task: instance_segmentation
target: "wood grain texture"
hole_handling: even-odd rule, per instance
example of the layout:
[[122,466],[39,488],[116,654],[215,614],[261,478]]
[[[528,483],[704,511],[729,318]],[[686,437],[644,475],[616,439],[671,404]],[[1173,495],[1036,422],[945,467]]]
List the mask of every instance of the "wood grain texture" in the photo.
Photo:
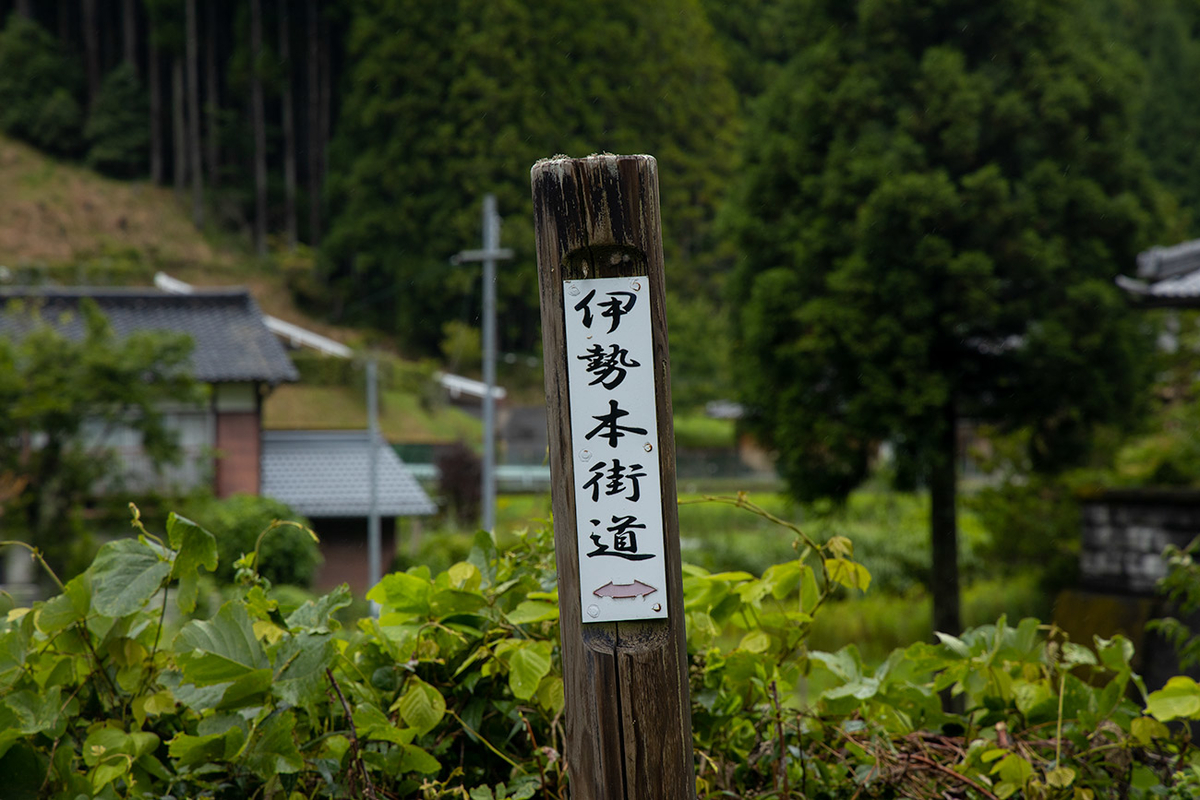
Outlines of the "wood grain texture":
[[[557,158],[538,162],[531,171],[541,300],[554,521],[566,703],[566,754],[573,800],[690,800],[696,796],[693,758],[676,495],[675,466],[657,166],[653,157],[600,155],[581,159]],[[581,615],[574,488],[563,298],[563,280],[642,276],[648,277],[656,389],[657,447],[661,477],[669,619],[584,625]]]

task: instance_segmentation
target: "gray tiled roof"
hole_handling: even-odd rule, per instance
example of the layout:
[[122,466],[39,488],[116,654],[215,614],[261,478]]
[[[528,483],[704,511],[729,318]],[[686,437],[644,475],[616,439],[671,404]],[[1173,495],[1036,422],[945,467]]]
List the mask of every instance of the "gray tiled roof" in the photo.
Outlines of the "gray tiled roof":
[[1137,255],[1138,277],[1150,281],[1159,281],[1200,270],[1200,240],[1192,240],[1168,247],[1156,246]]
[[189,334],[195,342],[191,360],[194,377],[203,382],[262,381],[272,384],[298,380],[298,374],[279,341],[265,326],[262,313],[248,291],[242,289],[197,291],[187,295],[174,295],[146,289],[98,289],[94,288],[28,289],[0,288],[0,334],[24,334],[32,323],[28,316],[10,314],[7,308],[9,300],[26,300],[40,307],[42,319],[53,324],[68,337],[77,338],[83,335],[83,324],[78,312],[81,298],[90,297],[106,316],[119,337],[142,331],[171,331]]
[[1118,286],[1146,301],[1156,302],[1161,305],[1168,305],[1175,301],[1200,300],[1200,269],[1194,272],[1179,275],[1152,283],[1147,283],[1125,279],[1118,279]]
[[[296,511],[311,518],[367,516],[369,510],[369,459],[368,434],[363,431],[264,431],[262,445],[261,494],[284,501]],[[436,513],[436,507],[393,450],[381,440],[377,440],[378,464],[378,508],[381,516],[410,516]]]

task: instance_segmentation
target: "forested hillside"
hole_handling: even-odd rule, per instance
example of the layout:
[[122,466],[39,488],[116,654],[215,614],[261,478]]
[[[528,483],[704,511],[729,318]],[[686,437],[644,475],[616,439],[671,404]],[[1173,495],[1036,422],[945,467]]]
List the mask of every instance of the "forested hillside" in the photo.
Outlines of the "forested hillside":
[[[49,153],[117,178],[170,187],[207,234],[235,234],[260,254],[301,247],[290,286],[310,311],[340,324],[375,327],[412,354],[437,354],[448,341],[477,324],[478,270],[448,265],[450,254],[478,244],[481,196],[494,191],[506,222],[503,242],[518,254],[500,270],[500,345],[503,351],[534,353],[539,346],[527,168],[538,158],[558,153],[650,152],[660,160],[673,348],[685,402],[733,394],[725,349],[711,343],[728,339],[727,277],[740,256],[732,232],[748,214],[762,224],[770,217],[761,197],[729,198],[744,160],[762,149],[743,135],[766,110],[757,99],[772,86],[797,80],[792,63],[823,38],[806,0],[666,0],[656,3],[544,0],[453,0],[436,4],[414,0],[0,0],[0,129]],[[1166,237],[1187,237],[1200,191],[1193,143],[1200,124],[1192,67],[1200,62],[1200,4],[1193,0],[1084,0],[1063,5],[1065,13],[1100,30],[1115,62],[1129,65],[1135,152],[1168,191]],[[945,0],[925,7],[921,19],[954,18],[958,4]],[[780,136],[797,135],[799,120],[767,119]],[[30,260],[55,261],[55,250],[25,253]]]

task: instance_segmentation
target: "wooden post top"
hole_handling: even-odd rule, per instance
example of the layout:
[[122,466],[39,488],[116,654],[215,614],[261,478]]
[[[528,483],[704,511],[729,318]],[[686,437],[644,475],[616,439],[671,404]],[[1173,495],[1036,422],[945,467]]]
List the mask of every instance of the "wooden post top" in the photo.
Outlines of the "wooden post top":
[[612,254],[595,252],[593,261],[577,260],[567,266],[569,274],[555,276],[561,278],[613,277],[651,272],[663,263],[659,206],[657,163],[653,156],[599,154],[577,159],[561,157],[540,160],[531,168],[536,228],[545,238],[539,245],[539,254],[552,258],[544,266],[552,268],[569,255],[585,248],[623,246],[638,250],[645,262],[640,270],[632,271],[612,262]]

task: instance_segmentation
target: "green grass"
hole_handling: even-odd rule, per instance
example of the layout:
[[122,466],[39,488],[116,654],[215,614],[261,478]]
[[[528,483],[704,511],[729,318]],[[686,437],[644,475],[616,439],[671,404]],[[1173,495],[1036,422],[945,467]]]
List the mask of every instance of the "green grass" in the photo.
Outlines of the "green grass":
[[[869,663],[881,663],[891,651],[918,641],[933,641],[930,598],[924,590],[915,589],[903,594],[883,592],[872,587],[865,593],[832,602],[818,611],[808,642],[810,649],[835,651],[848,644],[855,644]],[[1050,600],[1041,591],[1033,574],[1011,578],[980,580],[964,587],[962,595],[962,620],[966,628],[996,621],[1003,613],[1012,622],[1030,616],[1048,621],[1052,611]]]
[[[799,526],[807,535],[820,542],[838,534],[851,539],[855,557],[871,571],[875,588],[901,595],[919,586],[929,563],[929,503],[926,495],[864,490],[851,495],[843,507],[830,504],[798,505],[780,493],[748,494],[747,499],[778,517]],[[712,570],[738,569],[760,574],[766,567],[794,556],[793,533],[743,509],[723,504],[699,502],[703,495],[680,495],[680,529],[684,560]],[[972,512],[959,511],[960,565],[965,581],[987,575],[987,566],[977,554],[989,536]]]
[[673,419],[676,446],[682,448],[714,448],[733,447],[736,443],[735,421],[727,419],[714,419],[701,414],[677,414]]
[[[263,422],[266,429],[300,429],[361,430],[367,426],[366,403],[361,391],[355,387],[298,385],[278,386],[263,403]],[[380,393],[380,428],[386,438],[392,441],[411,443],[427,443],[463,441],[473,443],[482,439],[482,423],[460,409],[447,405],[425,406],[417,396],[397,390],[387,390]]]

